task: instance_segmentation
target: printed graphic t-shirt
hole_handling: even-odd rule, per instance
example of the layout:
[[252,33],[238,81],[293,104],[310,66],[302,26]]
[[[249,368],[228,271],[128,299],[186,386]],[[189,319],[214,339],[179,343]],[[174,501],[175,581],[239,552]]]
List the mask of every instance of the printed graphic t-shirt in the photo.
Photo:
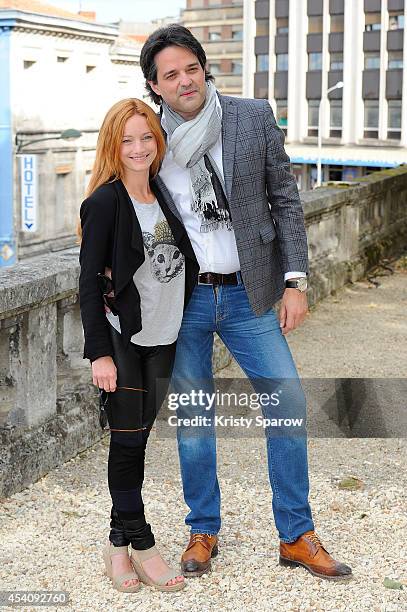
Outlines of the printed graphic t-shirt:
[[[184,257],[178,249],[167,221],[157,201],[152,204],[140,203],[131,198],[142,232],[145,256],[145,260],[133,276],[133,280],[139,292],[141,300],[141,308],[142,330],[132,336],[131,341],[135,344],[146,346],[167,345],[176,341],[180,327],[183,313],[185,278],[185,264]],[[110,324],[120,333],[120,324],[119,317],[110,312],[106,314]]]

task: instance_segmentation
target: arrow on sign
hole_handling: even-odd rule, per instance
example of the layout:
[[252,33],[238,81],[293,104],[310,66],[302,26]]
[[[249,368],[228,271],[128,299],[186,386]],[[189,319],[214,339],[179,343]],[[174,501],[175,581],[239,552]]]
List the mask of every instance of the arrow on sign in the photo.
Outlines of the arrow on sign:
[[27,229],[30,229],[33,225],[33,223],[27,224],[29,223],[25,223],[25,227],[26,225]]

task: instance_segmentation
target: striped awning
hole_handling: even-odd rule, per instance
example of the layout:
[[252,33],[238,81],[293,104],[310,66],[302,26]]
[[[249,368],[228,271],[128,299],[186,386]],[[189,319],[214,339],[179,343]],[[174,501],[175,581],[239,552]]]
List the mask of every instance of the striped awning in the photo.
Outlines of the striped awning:
[[[327,146],[323,145],[322,150],[322,164],[329,165],[379,167],[396,167],[403,163],[407,163],[407,148],[403,147],[387,147],[337,146]],[[285,147],[286,151],[290,158],[292,163],[312,164],[316,164],[318,159],[318,149],[316,145],[296,144],[290,144],[286,143]]]

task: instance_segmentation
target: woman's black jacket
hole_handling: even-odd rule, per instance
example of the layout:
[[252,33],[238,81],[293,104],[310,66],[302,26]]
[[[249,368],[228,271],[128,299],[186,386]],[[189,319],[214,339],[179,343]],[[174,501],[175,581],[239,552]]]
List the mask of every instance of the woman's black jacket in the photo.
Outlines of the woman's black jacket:
[[[122,337],[126,347],[133,335],[142,329],[140,302],[140,295],[133,281],[133,275],[145,260],[142,232],[131,200],[121,180],[99,186],[81,205],[80,214],[82,229],[82,239],[79,259],[81,267],[79,282],[80,307],[85,339],[84,356],[92,361],[102,356],[114,355],[110,337],[109,324],[105,314],[103,299],[96,274],[105,272],[105,267],[111,268],[115,295],[115,307],[119,314]],[[185,257],[185,292],[184,309],[189,300],[198,277],[199,267],[185,228],[170,210],[165,199],[171,197],[160,179],[156,178],[150,181],[150,185],[167,220],[179,249]]]

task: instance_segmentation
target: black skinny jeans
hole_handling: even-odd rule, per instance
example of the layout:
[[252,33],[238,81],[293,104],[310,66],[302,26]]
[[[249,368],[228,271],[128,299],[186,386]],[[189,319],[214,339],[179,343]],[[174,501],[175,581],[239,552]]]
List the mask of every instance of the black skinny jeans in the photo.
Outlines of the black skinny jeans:
[[111,325],[111,334],[114,352],[113,359],[117,369],[117,390],[109,395],[106,406],[111,433],[108,464],[108,483],[112,500],[111,527],[110,540],[117,546],[131,544],[136,549],[147,549],[154,545],[154,537],[144,517],[144,506],[142,498],[142,488],[144,477],[145,450],[150,431],[163,401],[168,387],[163,381],[157,386],[156,379],[170,379],[175,357],[176,344],[149,347],[130,344],[126,350],[123,345],[121,335]]

